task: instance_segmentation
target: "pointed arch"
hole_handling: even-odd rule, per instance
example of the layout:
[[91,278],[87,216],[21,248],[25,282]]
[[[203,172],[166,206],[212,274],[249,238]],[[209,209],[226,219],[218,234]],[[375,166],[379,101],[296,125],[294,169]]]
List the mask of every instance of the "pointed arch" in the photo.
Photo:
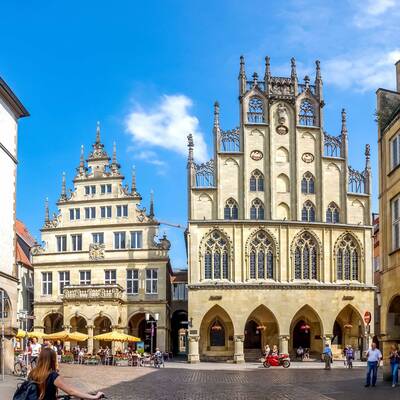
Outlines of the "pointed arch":
[[339,223],[340,221],[340,212],[339,208],[335,202],[330,202],[327,208],[326,213],[326,222],[329,223]]
[[276,152],[276,162],[279,163],[284,163],[289,162],[289,151],[284,147],[282,146],[278,148]]
[[227,165],[232,164],[238,167],[239,167],[239,162],[233,158],[231,157],[227,158],[224,162],[224,165]]
[[201,201],[206,202],[211,201],[212,203],[212,199],[210,195],[206,193],[202,193],[198,196],[198,200]]
[[311,172],[307,171],[308,172],[304,173],[301,183],[301,190],[303,194],[314,194],[315,192],[315,178],[313,174]]
[[288,205],[284,202],[282,202],[278,205],[277,210],[277,218],[283,220],[289,220],[290,216],[290,209]]
[[291,247],[292,259],[292,275],[295,280],[320,280],[321,250],[321,243],[314,234],[309,231],[303,230],[294,237]]
[[315,136],[311,133],[306,131],[307,132],[303,132],[301,135],[302,138],[309,138],[313,140],[314,141],[316,140]]
[[265,121],[264,107],[264,103],[263,99],[259,96],[257,95],[253,95],[253,96],[249,98],[248,104],[247,121],[249,123],[264,123]]
[[310,99],[306,98],[300,101],[298,119],[298,124],[302,126],[316,126],[316,109],[314,104]]
[[288,193],[290,190],[290,182],[289,178],[286,174],[282,173],[278,175],[277,180],[277,192],[282,193]]
[[214,280],[229,279],[230,274],[231,256],[232,246],[228,239],[220,229],[215,229],[203,237],[200,246],[200,263],[202,264],[202,268],[201,268],[203,279]]
[[302,221],[307,222],[315,222],[316,218],[316,213],[314,204],[309,200],[307,200],[304,204],[302,210]]
[[252,201],[250,211],[250,219],[255,220],[264,220],[265,218],[265,210],[263,202],[258,198],[257,198]]
[[350,280],[361,281],[361,275],[362,265],[364,261],[362,246],[357,237],[355,237],[351,232],[345,232],[335,241],[334,252],[336,275],[336,280],[340,281],[345,280]]
[[335,163],[334,162],[330,162],[327,166],[326,169],[329,170],[334,169],[338,171],[340,174],[341,170],[340,167]]
[[259,229],[252,233],[249,237],[246,244],[246,257],[248,268],[248,275],[249,279],[255,279],[259,280],[270,279],[276,279],[277,248],[277,241],[273,239],[270,233],[263,229]]
[[224,209],[224,219],[227,220],[237,220],[238,218],[238,204],[236,200],[232,198],[230,198],[226,201]]
[[254,130],[251,130],[249,134],[250,136],[254,136],[256,134],[262,137],[265,137],[265,135],[261,130],[257,129],[252,129]]
[[250,191],[255,192],[260,191],[264,192],[264,174],[258,169],[256,169],[251,173],[249,187],[250,187]]

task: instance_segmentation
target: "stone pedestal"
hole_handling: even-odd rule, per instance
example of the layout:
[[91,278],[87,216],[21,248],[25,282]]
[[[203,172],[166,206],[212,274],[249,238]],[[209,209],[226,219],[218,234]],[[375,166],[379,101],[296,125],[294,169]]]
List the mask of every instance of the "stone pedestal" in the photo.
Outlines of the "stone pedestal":
[[200,337],[198,336],[189,336],[189,346],[188,363],[197,363],[200,361],[199,356],[199,341]]
[[234,362],[237,363],[243,363],[245,362],[244,355],[243,347],[244,337],[243,335],[235,335],[234,338]]
[[280,335],[279,338],[279,349],[280,353],[288,354],[289,352],[289,342],[290,336],[288,335]]

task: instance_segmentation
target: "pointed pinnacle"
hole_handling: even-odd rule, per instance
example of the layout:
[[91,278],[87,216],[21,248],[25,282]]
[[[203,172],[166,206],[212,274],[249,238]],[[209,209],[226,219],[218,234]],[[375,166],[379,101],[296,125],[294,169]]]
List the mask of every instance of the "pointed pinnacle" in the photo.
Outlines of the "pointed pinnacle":
[[48,223],[49,221],[49,212],[48,197],[46,197],[45,202],[45,223]]
[[342,119],[341,134],[343,135],[347,135],[347,115],[345,109],[343,108],[341,112]]
[[97,121],[96,134],[96,144],[100,143],[100,123],[101,122]]
[[113,145],[113,150],[112,163],[115,164],[117,163],[116,152],[116,143],[114,140]]
[[131,194],[136,193],[137,190],[136,185],[136,170],[135,166],[132,166],[132,173],[131,190]]

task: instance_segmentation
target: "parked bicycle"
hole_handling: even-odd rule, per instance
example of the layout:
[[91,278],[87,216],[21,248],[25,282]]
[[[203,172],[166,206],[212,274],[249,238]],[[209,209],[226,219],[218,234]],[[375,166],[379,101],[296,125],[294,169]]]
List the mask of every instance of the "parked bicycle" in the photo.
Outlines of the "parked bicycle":
[[26,358],[23,354],[19,354],[14,364],[14,374],[18,376],[26,377],[27,375],[28,367],[27,369]]

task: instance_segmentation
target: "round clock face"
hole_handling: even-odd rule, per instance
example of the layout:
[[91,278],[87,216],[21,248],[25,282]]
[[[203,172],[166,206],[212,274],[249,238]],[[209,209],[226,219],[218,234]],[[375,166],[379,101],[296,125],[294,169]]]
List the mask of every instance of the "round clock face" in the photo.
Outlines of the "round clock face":
[[263,157],[263,153],[261,151],[257,150],[253,150],[250,154],[250,156],[253,160],[257,161],[262,159]]
[[304,153],[302,156],[302,160],[307,163],[312,163],[314,160],[314,155],[310,153]]

